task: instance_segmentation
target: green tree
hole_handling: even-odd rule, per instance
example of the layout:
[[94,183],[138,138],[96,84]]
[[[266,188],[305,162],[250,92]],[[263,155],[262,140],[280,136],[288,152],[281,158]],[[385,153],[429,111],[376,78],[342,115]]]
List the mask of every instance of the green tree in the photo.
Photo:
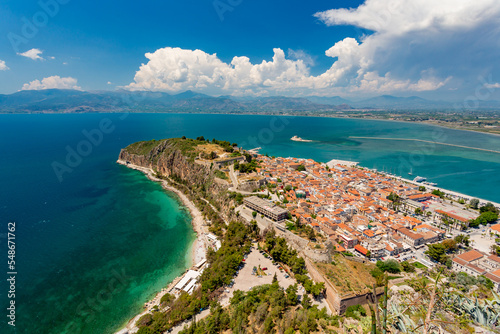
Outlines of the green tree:
[[311,292],[314,297],[317,297],[325,291],[325,284],[324,282],[320,282],[315,284],[311,286]]
[[257,212],[255,211],[252,212],[252,217],[255,218],[256,218],[257,214]]
[[437,189],[434,189],[432,192],[432,194],[441,197],[439,198],[443,198],[445,194],[445,193]]
[[384,272],[387,271],[387,272],[396,274],[400,272],[401,270],[401,268],[398,262],[399,261],[397,261],[393,259],[388,259],[390,260],[382,261],[377,261],[376,265],[380,270]]
[[428,245],[428,249],[425,253],[432,259],[436,261],[445,264],[448,258],[446,254],[446,246],[441,243],[436,243],[438,244],[430,244]]
[[426,188],[425,186],[419,186],[419,191],[423,192],[427,189]]
[[478,209],[479,201],[480,200],[476,198],[472,198],[470,201],[470,207],[474,209]]
[[387,200],[388,199],[393,202],[397,202],[399,201],[399,197],[396,193],[392,192],[387,196]]
[[454,239],[458,244],[462,244],[467,247],[469,246],[470,242],[470,237],[469,235],[461,234],[459,235],[457,235]]
[[352,318],[357,319],[359,320],[361,315],[363,317],[367,315],[366,311],[361,305],[357,304],[358,305],[354,305],[347,307],[345,314],[346,318]]
[[498,213],[497,213],[493,211],[486,211],[480,215],[480,217],[482,216],[485,222],[486,221],[488,223],[492,223],[499,219],[498,218]]
[[301,304],[304,309],[309,309],[311,307],[312,303],[310,297],[309,298],[308,294],[304,294],[302,298]]
[[164,294],[166,295],[163,295],[160,301],[161,305],[164,307],[170,304],[175,298],[174,296],[168,293]]
[[477,227],[482,224],[482,225],[486,225],[486,224],[495,222],[498,218],[498,214],[492,211],[486,211],[482,213],[481,212],[480,216],[473,220],[469,220],[469,226],[472,227]]
[[497,208],[490,202],[488,202],[488,203],[480,208],[480,212],[483,213],[488,212],[492,212],[498,214],[499,212]]
[[302,171],[306,171],[306,170],[305,166],[301,164],[301,166],[300,164],[297,168],[297,171],[301,172]]
[[308,237],[311,241],[312,240],[316,238],[316,234],[313,228],[309,227],[308,233]]
[[297,289],[297,284],[293,284],[295,285],[290,285],[286,290],[286,296],[287,304],[291,306],[293,306],[297,305],[298,300]]
[[403,271],[408,272],[415,272],[415,266],[414,264],[407,261],[404,261],[400,264],[403,270]]

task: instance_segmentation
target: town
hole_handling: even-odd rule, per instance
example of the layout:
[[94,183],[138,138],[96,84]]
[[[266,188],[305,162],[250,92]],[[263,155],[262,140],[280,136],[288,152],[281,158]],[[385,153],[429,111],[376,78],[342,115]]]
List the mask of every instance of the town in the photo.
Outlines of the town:
[[254,158],[260,163],[253,173],[240,173],[231,166],[226,169],[234,183],[247,190],[249,181],[261,186],[250,196],[248,191],[239,191],[246,195],[243,206],[254,214],[248,219],[255,219],[265,228],[272,224],[279,230],[288,230],[297,234],[296,224],[309,226],[313,232],[308,238],[315,249],[333,247],[335,251],[345,253],[372,261],[394,259],[400,262],[411,260],[432,268],[438,261],[427,255],[429,246],[462,235],[470,241],[473,249],[448,259],[448,266],[458,271],[463,271],[475,276],[484,275],[493,281],[496,292],[500,291],[500,257],[489,253],[497,248],[500,224],[494,224],[498,218],[498,214],[484,226],[470,229],[484,216],[471,206],[484,206],[487,202],[461,197],[453,193],[448,194],[436,189],[430,192],[425,186],[416,182],[408,182],[390,175],[360,167],[355,163],[334,160],[326,164],[307,159],[270,157],[253,152]]
[[[238,316],[234,307],[247,298],[249,303],[267,299],[269,294],[289,298],[281,317],[310,316],[310,331],[320,327],[327,332],[334,332],[346,326],[362,327],[361,332],[368,332],[367,312],[380,329],[388,310],[392,328],[418,327],[417,321],[397,314],[416,314],[415,305],[445,317],[448,325],[432,325],[435,330],[446,327],[449,332],[459,327],[471,330],[477,325],[487,327],[497,323],[500,283],[500,226],[497,222],[499,204],[436,187],[418,177],[412,181],[363,167],[352,161],[332,160],[326,163],[308,159],[276,157],[259,154],[259,148],[245,151],[235,143],[201,137],[195,139],[179,138],[135,143],[121,151],[118,163],[143,171],[153,181],[161,182],[164,188],[175,192],[191,212],[193,226],[198,236],[193,248],[193,265],[146,304],[144,312],[132,319],[122,333],[148,333],[156,327],[178,333],[204,332],[221,311],[229,317]],[[469,314],[474,324],[456,324],[456,318],[473,307],[480,307],[480,311]],[[270,306],[264,301],[259,312],[247,307],[250,320]],[[433,291],[443,288],[439,306],[433,305]],[[153,168],[145,163],[144,154],[155,151]],[[267,322],[268,328],[284,326],[272,315]],[[447,312],[446,304],[461,297],[452,313]],[[228,329],[229,323],[219,323],[219,330]],[[373,308],[379,308],[385,315],[379,316],[374,313]],[[265,324],[247,323],[265,329]],[[408,293],[418,297],[406,298]],[[289,328],[298,329],[299,323]]]

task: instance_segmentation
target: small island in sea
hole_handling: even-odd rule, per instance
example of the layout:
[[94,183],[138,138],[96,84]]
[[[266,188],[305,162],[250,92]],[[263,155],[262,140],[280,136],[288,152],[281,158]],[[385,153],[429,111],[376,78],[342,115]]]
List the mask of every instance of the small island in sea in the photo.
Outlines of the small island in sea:
[[292,141],[305,142],[313,142],[313,140],[304,139],[295,135],[291,138]]
[[[165,188],[175,192],[190,210],[198,239],[193,251],[199,255],[192,267],[166,287],[120,333],[162,333],[166,331],[230,333],[251,330],[265,332],[340,332],[347,324],[365,333],[385,327],[394,332],[420,325],[436,332],[460,332],[465,325],[469,330],[480,327],[491,330],[498,326],[500,272],[486,263],[500,263],[500,257],[488,254],[483,248],[491,246],[486,241],[473,245],[481,249],[472,249],[470,242],[476,235],[461,232],[485,223],[494,223],[498,218],[498,204],[431,187],[358,166],[339,163],[333,160],[327,164],[309,159],[271,157],[242,149],[235,143],[201,137],[191,139],[183,137],[134,143],[120,152],[118,163],[145,172],[151,180],[162,182]],[[463,283],[463,270],[469,268],[482,271],[482,277],[467,276],[468,283]],[[488,234],[499,234],[498,224],[489,226]],[[462,301],[450,309],[446,306],[458,298]],[[474,305],[479,306],[476,313],[466,313]],[[466,323],[458,321],[465,313],[468,319]],[[464,291],[464,284],[478,288]],[[480,262],[469,265],[471,257]]]

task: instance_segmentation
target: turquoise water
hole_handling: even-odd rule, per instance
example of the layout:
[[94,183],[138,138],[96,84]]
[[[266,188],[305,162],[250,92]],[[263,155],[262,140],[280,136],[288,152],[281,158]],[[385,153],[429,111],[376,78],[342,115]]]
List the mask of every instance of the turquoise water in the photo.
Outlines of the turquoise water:
[[[6,261],[6,231],[8,221],[16,221],[17,269],[17,321],[15,330],[6,325],[6,317],[1,313],[0,333],[110,333],[140,311],[144,302],[185,269],[189,261],[189,251],[194,237],[188,213],[179,205],[176,198],[138,172],[115,164],[120,149],[135,141],[185,136],[223,139],[242,144],[246,148],[262,147],[262,152],[270,155],[309,158],[325,162],[335,158],[359,161],[362,166],[390,171],[405,177],[411,168],[414,176],[423,176],[445,188],[500,202],[500,154],[412,141],[357,139],[351,136],[390,138],[413,138],[500,151],[500,137],[416,124],[362,120],[237,115],[139,114],[128,115],[110,114],[64,115],[0,115],[0,256]],[[78,162],[72,164],[59,178],[54,171],[54,162],[69,166],[66,160],[68,149],[88,149]],[[82,144],[87,139],[81,131],[97,129],[107,118],[111,129],[89,148]],[[0,308],[5,310],[7,286],[2,278],[0,285]],[[289,141],[293,134],[316,142],[307,143]]]

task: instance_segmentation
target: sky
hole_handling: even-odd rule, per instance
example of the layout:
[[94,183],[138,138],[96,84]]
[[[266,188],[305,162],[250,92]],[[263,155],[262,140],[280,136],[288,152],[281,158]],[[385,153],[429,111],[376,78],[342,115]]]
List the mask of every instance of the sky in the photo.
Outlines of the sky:
[[336,96],[359,98],[389,94],[397,96],[418,96],[439,100],[479,100],[500,99],[500,2],[496,0],[439,0],[294,1],[228,0],[141,1],[3,0],[0,5],[0,93],[8,94],[23,90],[56,88],[90,90],[148,90],[174,93],[191,90],[211,95],[260,96],[280,95],[291,96]]

